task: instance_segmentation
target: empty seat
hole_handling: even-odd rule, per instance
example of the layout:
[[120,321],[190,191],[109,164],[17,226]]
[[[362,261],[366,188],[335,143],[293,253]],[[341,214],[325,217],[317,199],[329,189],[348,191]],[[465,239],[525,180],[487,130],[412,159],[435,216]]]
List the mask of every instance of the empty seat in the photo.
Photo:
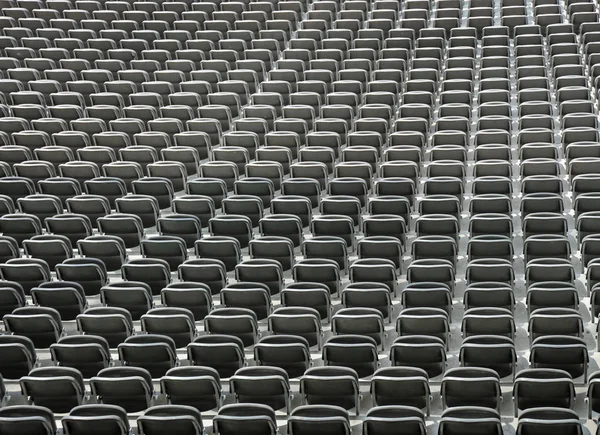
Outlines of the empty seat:
[[177,359],[175,347],[175,343],[172,338],[165,335],[150,334],[136,335],[129,337],[122,343],[118,347],[119,358],[123,365],[130,367],[139,367],[148,371],[154,378],[158,378],[164,375],[167,371],[175,366]]
[[137,412],[144,410],[150,406],[153,391],[151,374],[143,368],[135,367],[109,367],[98,372],[97,376],[93,377],[90,381],[91,394],[96,397],[99,402],[103,404],[110,404],[119,406],[128,412]]
[[17,405],[9,407],[3,407],[0,411],[0,428],[6,432],[16,431],[35,434],[48,434],[56,432],[56,425],[52,411],[46,407],[42,406],[26,405]]
[[138,429],[140,433],[147,434],[158,434],[170,430],[175,430],[179,433],[193,435],[201,434],[204,430],[201,413],[198,410],[189,406],[181,405],[160,405],[147,409],[137,420]]
[[50,350],[53,361],[62,366],[75,368],[80,371],[84,378],[90,378],[102,369],[106,368],[110,365],[111,361],[109,346],[108,342],[102,337],[91,335],[89,336],[83,335],[77,336],[66,336],[61,338],[57,343],[50,346]]
[[40,406],[44,406],[55,412],[68,412],[74,407],[82,404],[85,393],[85,389],[82,375],[78,370],[68,367],[41,367],[32,370],[28,375],[21,378],[19,382],[23,393],[29,399],[31,403]]
[[255,434],[276,435],[277,431],[277,426],[275,417],[275,413],[272,408],[267,405],[259,404],[239,403],[241,404],[231,404],[223,406],[213,420],[214,431],[220,435],[232,435],[243,431]]
[[123,409],[117,406],[92,404],[90,405],[81,405],[72,409],[69,414],[65,416],[61,419],[61,423],[65,430],[73,434],[82,434],[86,433],[95,434],[106,433],[124,435],[130,430],[127,416]]

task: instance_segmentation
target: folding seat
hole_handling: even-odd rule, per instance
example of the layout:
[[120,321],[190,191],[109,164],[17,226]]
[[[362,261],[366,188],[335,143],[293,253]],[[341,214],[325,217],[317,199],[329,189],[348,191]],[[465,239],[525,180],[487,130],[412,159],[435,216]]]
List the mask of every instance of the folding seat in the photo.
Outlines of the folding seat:
[[[159,113],[161,118],[170,119],[175,119],[179,120],[183,122],[191,120],[195,118],[196,111],[191,107],[184,105],[170,104],[159,108]],[[182,129],[178,127],[176,134],[182,131]],[[169,94],[169,99],[173,94]]]
[[231,120],[232,116],[230,108],[227,106],[212,104],[214,105],[207,105],[203,106],[198,109],[200,117],[203,118],[210,118],[218,120],[220,124],[221,130],[225,132],[231,129],[230,128]]
[[161,302],[166,306],[176,308],[184,308],[190,311],[198,321],[203,319],[213,308],[210,289],[206,284],[190,282],[186,283],[174,283],[170,284],[161,291]]
[[328,193],[331,195],[346,195],[355,197],[359,200],[361,208],[367,204],[367,196],[372,184],[372,171],[370,165],[365,162],[343,162],[336,165],[334,172],[334,178],[328,183]]
[[506,214],[500,213],[481,213],[473,216],[469,223],[469,232],[472,238],[473,237],[493,235],[506,237],[511,239],[514,231],[512,220]]
[[[534,193],[525,195],[522,201],[521,208],[521,214],[525,217],[533,213],[534,217],[538,216],[543,216],[547,219],[554,217],[559,218],[555,215],[562,213],[563,209],[563,204],[560,195],[556,194],[540,192],[542,193]],[[546,233],[560,232],[560,226],[554,225],[554,230],[546,230]],[[542,213],[542,215],[537,214]]]
[[[181,410],[192,409],[200,411],[205,411],[220,407],[223,400],[218,372],[214,368],[206,367],[176,367],[167,371],[166,375],[161,378],[161,392],[167,396],[169,405],[179,405],[172,408]],[[156,406],[151,409],[157,409]]]
[[[0,147],[0,155],[3,161],[10,165],[11,168],[15,164],[25,162],[33,159],[33,155],[30,149],[25,146],[17,145],[5,145]],[[21,142],[20,141],[17,136],[17,141]]]
[[522,184],[522,191],[524,194],[539,193],[545,192],[546,193],[563,194],[563,184],[559,177],[555,175],[542,175],[536,175],[525,177]]
[[144,368],[154,377],[158,377],[162,376],[171,368],[173,368],[177,361],[175,343],[171,338],[165,335],[144,334],[129,337],[122,343],[118,345],[119,358],[124,366]]
[[47,263],[41,259],[26,258],[22,259],[18,258],[8,260],[4,263],[0,265],[0,273],[3,279],[13,281],[19,284],[23,289],[25,294],[29,294],[31,289],[45,282],[50,281],[50,270]]
[[85,394],[85,389],[82,375],[78,370],[68,367],[41,367],[32,370],[28,375],[21,378],[19,382],[23,393],[29,400],[31,404],[36,404],[36,406],[44,406],[54,412],[68,412],[75,406],[82,404]]
[[516,330],[512,312],[505,308],[479,307],[466,310],[462,322],[461,331],[465,337],[482,335],[501,336],[507,336],[513,340]]
[[82,314],[77,316],[77,327],[79,332],[91,335],[99,336],[105,339],[111,348],[116,348],[126,337],[130,336],[133,330],[132,318],[130,312],[124,308],[112,307],[96,307],[88,309]]
[[471,236],[471,237],[467,245],[467,251],[468,261],[469,261],[487,258],[494,258],[512,261],[514,254],[514,250],[512,242],[508,237],[500,235],[488,234],[481,234],[483,235]]
[[[274,124],[275,132],[278,132],[278,136],[281,136],[283,132],[286,132],[285,136],[291,136],[293,137],[285,141],[290,143],[292,139],[294,145],[298,144],[303,145],[306,141],[306,135],[309,129],[307,121],[305,119],[297,118],[284,118],[282,119],[277,119]],[[294,151],[292,147],[292,152]]]
[[[174,146],[167,149],[161,149],[161,157],[167,161],[180,164],[185,168],[186,177],[182,177],[180,184],[178,180],[170,180],[175,182],[176,188],[179,187],[179,190],[183,190],[185,186],[185,180],[188,175],[196,175],[198,170],[200,159],[197,149],[193,147],[178,146]],[[158,171],[154,170],[155,174]]]
[[560,167],[557,162],[553,161],[550,159],[543,159],[539,158],[537,159],[530,159],[526,160],[521,163],[521,176],[524,177],[535,175],[551,175],[558,176],[560,173]]
[[[362,425],[363,434],[385,434],[396,429],[393,428],[402,426],[408,433],[415,434],[422,434],[426,433],[425,424],[425,417],[422,411],[411,406],[395,405],[388,405],[384,406],[377,406],[368,411]],[[388,382],[389,378],[384,381]]]
[[552,308],[541,308],[537,309],[530,314],[528,328],[531,341],[539,337],[550,336],[568,336],[583,337],[583,325],[581,317],[577,311],[571,308],[554,307]]
[[60,366],[69,367],[80,371],[84,378],[90,378],[95,375],[98,371],[108,367],[112,361],[109,350],[109,345],[105,338],[97,336],[78,335],[80,336],[68,336],[62,337],[57,343],[50,345],[50,351],[53,362]]
[[466,274],[467,283],[469,284],[477,282],[482,282],[491,281],[511,284],[514,283],[515,275],[511,260],[495,258],[481,258],[470,261],[467,267]]
[[[6,78],[8,79],[3,79],[0,83],[0,91],[5,97],[5,101],[10,94],[20,92],[24,90],[23,84],[20,80],[14,79],[10,79]],[[17,125],[13,123],[27,122],[25,120],[17,119],[12,119],[13,122],[8,125]]]
[[594,372],[590,374],[588,380],[588,384],[587,391],[586,395],[588,404],[588,418],[591,418],[593,411],[597,412],[597,406],[598,385],[597,387],[598,381],[598,372]]
[[222,261],[227,271],[232,271],[242,259],[240,243],[237,239],[227,236],[211,236],[200,239],[195,242],[195,249],[196,255],[202,258],[209,258]]
[[442,235],[451,237],[455,240],[458,240],[459,224],[455,216],[443,214],[430,214],[428,215],[420,216],[416,221],[415,225],[416,225],[415,229],[418,237],[429,235]]
[[[385,216],[380,220],[388,221],[392,224],[397,225],[397,219],[390,219],[392,215],[398,215],[404,219],[406,227],[410,226],[411,199],[414,199],[414,193],[404,196],[396,195],[385,195],[387,184],[391,191],[394,185],[403,184],[407,185],[414,192],[414,184],[409,179],[410,184],[402,182],[401,178],[396,179],[387,179],[387,183],[380,181],[375,184],[376,197],[370,199],[367,208],[371,216],[364,219],[367,222],[371,220],[378,222],[375,216],[382,214],[391,216]],[[373,235],[372,231],[379,232],[374,228],[369,228],[369,235]],[[393,183],[397,179],[399,183]],[[397,237],[402,238],[401,233]]]
[[278,261],[281,265],[283,271],[290,270],[294,263],[294,244],[288,237],[282,236],[264,236],[250,241],[249,248],[250,255],[252,259],[266,259]]
[[[79,254],[86,257],[98,258],[103,261],[108,271],[120,270],[123,263],[127,260],[126,243],[123,239],[124,238],[131,243],[129,238],[111,235],[95,236],[91,236],[91,225],[79,218],[79,223],[84,225],[85,233],[76,234],[72,237],[71,243],[77,243]],[[124,216],[111,215],[102,221],[100,232],[107,232],[111,220],[119,221],[123,222]],[[136,236],[134,244],[137,246],[141,237],[141,223],[135,223],[136,217],[131,215],[126,218],[134,221],[134,229]],[[72,225],[73,215],[63,215],[64,219],[55,222],[51,225],[61,225],[65,224]]]
[[102,286],[108,284],[107,271],[104,262],[98,259],[92,258],[70,258],[55,266],[57,276],[60,280],[76,282],[82,286],[86,295],[93,295],[97,294]]
[[[234,183],[238,180],[239,174],[238,168],[235,163],[216,160],[217,161],[208,162],[200,165],[199,169],[201,177],[205,179],[208,178],[215,178],[223,180],[226,184],[228,190],[233,190]],[[216,202],[215,206],[220,209],[222,198],[221,201]],[[189,193],[201,193],[199,192],[194,192],[190,191]]]
[[127,191],[125,183],[122,179],[114,177],[98,177],[84,182],[84,187],[87,194],[103,197],[107,199],[111,208],[115,208],[115,200],[121,198],[127,194]]
[[577,310],[579,306],[579,298],[573,285],[559,282],[541,282],[531,285],[527,290],[526,302],[527,304],[528,312],[532,313],[536,310],[542,308],[569,308]]
[[[160,209],[170,208],[175,195],[173,191],[173,183],[168,178],[162,177],[145,177],[138,180],[133,180],[131,184],[132,186],[134,195],[136,195],[138,200],[144,197],[147,200],[152,199],[152,206],[153,210]],[[146,211],[146,217],[140,215],[145,224],[149,226],[155,225],[159,212],[157,211],[154,212],[155,217],[149,216],[150,212]],[[117,204],[117,208],[128,208],[125,203],[132,198],[128,197],[118,198]],[[149,205],[144,208],[149,209]],[[119,201],[123,199],[125,201]]]
[[498,435],[502,433],[502,426],[499,412],[489,408],[477,406],[465,406],[463,407],[454,407],[446,409],[442,414],[440,422],[440,431],[446,434],[457,434],[472,431],[482,434],[491,435]]
[[150,373],[145,369],[138,367],[110,367],[100,371],[97,375],[90,380],[91,394],[97,397],[99,402],[103,404],[117,405],[122,408],[127,412],[138,412],[149,407],[151,403],[153,394],[152,379]]
[[460,201],[456,196],[444,194],[431,194],[426,196],[419,202],[418,207],[419,214],[423,216],[430,215],[447,215],[455,217],[456,219],[460,219],[462,210]]
[[[376,406],[367,415],[367,420],[363,427],[374,427],[380,424],[382,429],[391,422],[388,418],[392,415],[381,415],[381,419],[376,418],[379,409],[382,414],[385,409],[390,414],[397,413],[399,418],[405,412],[407,418],[410,412],[422,423],[424,416],[421,410],[425,409],[426,416],[430,414],[430,405],[431,397],[429,385],[429,376],[425,370],[415,367],[404,366],[406,367],[387,367],[376,370],[371,382],[371,392]],[[369,416],[373,418],[369,422]],[[374,433],[381,433],[376,430]],[[399,424],[401,420],[396,420]]]
[[526,215],[523,219],[523,235],[525,239],[532,235],[539,234],[544,234],[565,235],[566,231],[566,224],[562,216],[557,213],[547,212],[534,212]]
[[[458,197],[462,197],[464,190],[464,185],[461,178],[449,176],[435,176],[427,179],[424,184],[423,193],[426,195],[454,195]],[[461,170],[462,165],[455,165],[455,169]]]
[[[265,208],[270,207],[270,203],[274,196],[274,191],[280,189],[284,173],[283,165],[279,162],[267,161],[256,161],[246,165],[246,179],[241,180],[234,182],[234,191],[236,194],[249,195],[255,195],[260,197]],[[280,149],[287,154],[290,154],[284,149]]]
[[12,203],[21,198],[34,194],[35,190],[33,181],[28,178],[20,177],[13,177],[10,176],[6,177],[0,178],[0,194],[10,199]]
[[221,261],[216,259],[199,259],[195,260],[188,260],[181,265],[178,271],[179,279],[183,281],[189,281],[202,283],[209,286],[213,294],[217,294],[225,286],[227,281],[225,264]]
[[70,161],[74,160],[74,154],[71,149],[66,147],[52,146],[42,146],[44,147],[34,149],[34,152],[37,159],[51,162],[54,166],[56,172],[60,164]]
[[176,405],[163,405],[161,406],[155,406],[146,410],[138,419],[137,425],[140,433],[148,434],[159,433],[165,430],[176,430],[180,433],[191,434],[198,434],[203,432],[204,428],[200,412],[196,409],[188,406]]
[[572,283],[574,279],[574,271],[572,266],[568,260],[547,258],[533,259],[526,266],[526,275],[525,275],[527,284],[543,281],[555,281]]
[[10,214],[14,214],[16,210],[15,209],[14,203],[10,196],[6,195],[1,195],[0,193],[0,214],[3,215]]
[[[597,127],[597,120],[588,114],[584,115],[580,117],[575,116],[570,113],[563,116],[562,124],[563,128],[586,127]],[[559,78],[565,81],[569,76]]]
[[[398,337],[394,342],[390,350],[390,358],[392,366],[404,366],[417,367],[425,370],[430,377],[434,377],[438,376],[444,372],[446,365],[446,344],[441,338],[431,335],[419,335],[411,334]],[[409,320],[406,316],[403,320],[404,326],[408,326],[407,320]],[[419,320],[417,316],[413,320]]]
[[[526,160],[532,158],[556,158],[558,151],[553,145],[546,143],[540,142],[534,143],[528,143],[521,146],[519,152],[519,156],[521,160]],[[567,149],[567,156],[569,154]],[[568,163],[570,159],[567,158]]]
[[360,224],[360,217],[362,208],[360,202],[356,197],[347,195],[333,195],[322,199],[319,207],[322,215],[329,215],[333,214],[342,215],[350,217],[356,226]]
[[[308,405],[332,405],[341,406],[345,409],[355,408],[358,415],[359,411],[359,398],[358,377],[356,371],[347,367],[312,367],[307,370],[300,381],[300,392]],[[314,425],[311,425],[314,431]]]
[[124,249],[139,246],[144,234],[143,224],[139,216],[132,214],[118,213],[114,213],[98,219],[98,227],[100,232],[105,235],[100,238],[88,238],[83,242],[78,244],[78,249],[88,253],[91,255],[83,254],[83,255],[101,258],[105,263],[109,270],[119,270],[126,257],[126,253]]
[[256,403],[252,404],[248,403],[239,403],[226,405],[222,407],[214,418],[214,431],[220,435],[231,435],[237,433],[241,430],[246,430],[252,433],[259,433],[267,435],[275,435],[277,432],[277,427],[275,413],[271,407],[263,404]]
[[[170,267],[168,262],[160,258],[144,258],[140,259],[133,259],[123,265],[121,270],[124,280],[140,282],[147,284],[150,288],[154,296],[160,294],[160,290],[168,285],[171,281]],[[177,262],[183,262],[180,258]]]
[[[133,214],[140,217],[144,228],[154,227],[160,214],[160,204],[156,197],[148,195],[138,194],[134,194],[115,199],[117,213],[126,213]],[[162,183],[158,186],[165,186]],[[151,182],[154,180],[150,179],[148,180]],[[134,190],[136,187],[134,181]],[[149,187],[154,188],[151,184]]]
[[346,242],[349,249],[353,249],[355,244],[354,223],[349,216],[334,214],[313,217],[310,225],[313,236],[337,236],[343,238]]
[[393,261],[385,258],[359,258],[352,263],[349,270],[350,279],[352,283],[363,282],[377,282],[385,284],[389,287],[391,292],[396,292],[397,284],[397,268]]
[[163,260],[167,262],[171,271],[176,271],[179,265],[183,263],[187,258],[187,248],[184,240],[176,236],[170,236],[158,235],[141,241],[140,247],[143,258]]
[[53,165],[49,162],[37,160],[28,160],[20,163],[16,163],[12,166],[16,176],[21,177],[28,178],[33,181],[36,186],[39,181],[48,178],[57,176]]
[[404,309],[397,318],[396,326],[396,330],[401,337],[415,335],[425,335],[439,338],[447,347],[449,332],[449,320],[448,313],[442,309],[438,308],[422,307]]
[[[226,135],[224,138],[225,146],[213,149],[212,156],[213,161],[204,164],[200,166],[200,170],[210,173],[214,172],[227,182],[227,187],[232,190],[240,172],[243,174],[246,166],[250,160],[250,156],[249,149],[245,147],[233,146],[226,144],[232,142],[231,137]],[[255,145],[258,141],[256,136],[252,135],[240,135],[237,139],[241,139],[245,138],[246,145]],[[252,143],[248,143],[247,138],[254,139]],[[230,170],[230,167],[235,166],[235,171]]]
[[29,214],[22,213],[20,214],[6,214],[0,217],[0,230],[2,231],[3,235],[11,237],[16,240],[20,247],[23,241],[37,235],[41,235],[42,229],[40,220],[37,216]]
[[5,356],[0,366],[4,378],[13,379],[17,379],[28,374],[35,365],[37,360],[37,357],[33,341],[29,338],[21,334],[3,335],[0,339],[0,348]]
[[[137,320],[148,311],[152,308],[152,298],[150,286],[146,283],[140,282],[128,281],[116,284],[104,285],[100,291],[100,298],[102,303],[109,307],[118,309],[117,313],[111,312],[110,314],[117,314],[124,309],[127,313],[127,318]],[[127,327],[123,332],[122,327],[117,329],[118,324],[113,324],[110,332],[112,336],[106,337],[113,348],[113,343],[119,343],[131,334],[125,332],[130,331]],[[126,326],[130,321],[119,322]],[[84,315],[88,314],[89,310],[87,310]],[[99,313],[102,314],[108,314],[110,313]],[[101,333],[98,335],[105,335]],[[118,335],[114,335],[118,332]]]
[[555,430],[567,434],[578,434],[582,433],[582,426],[575,411],[549,407],[547,408],[537,408],[526,410],[522,413],[519,419],[517,429],[521,433],[525,432],[534,434],[551,432]]
[[527,264],[531,259],[541,258],[559,258],[570,259],[571,254],[570,245],[566,237],[540,234],[534,234],[527,238],[524,243],[524,259]]
[[89,433],[93,434],[98,433],[117,434],[122,435],[130,431],[127,415],[122,408],[112,405],[81,405],[72,409],[69,414],[65,415],[61,420],[62,425],[68,433],[76,434]]
[[564,370],[545,368],[534,368],[519,372],[516,376],[513,390],[514,412],[516,417],[519,410],[524,410],[541,407],[572,408],[575,395],[573,380],[570,374]]
[[310,363],[309,344],[305,338],[295,335],[273,335],[264,337],[255,345],[254,356],[259,366],[276,367],[283,369],[287,374],[291,378],[302,376]]
[[[431,160],[435,162],[439,161],[451,167],[455,165],[450,164],[450,161],[466,162],[466,150],[462,146],[458,145],[436,145],[432,151]],[[432,167],[431,169],[435,172],[439,171],[440,168]],[[460,171],[455,172],[459,175],[461,175]],[[430,170],[429,166],[427,170]]]
[[582,376],[587,379],[588,361],[588,354],[585,348],[584,340],[578,337],[562,336],[551,335],[536,338],[532,344],[530,359],[531,366],[534,368],[550,368],[564,370],[574,378]]
[[288,376],[284,369],[273,367],[264,367],[247,367],[239,369],[230,380],[231,391],[235,396],[237,403],[261,403],[270,406],[274,409],[279,409],[285,407],[288,415],[291,409],[290,396],[289,391],[290,389]]
[[21,307],[15,309],[12,313],[4,316],[4,324],[7,332],[29,338],[37,348],[48,348],[51,344],[56,342],[63,333],[63,328],[60,315],[55,309],[47,307]]
[[0,281],[0,314],[3,315],[12,313],[14,309],[22,307],[26,305],[25,293],[22,286],[18,283],[13,281],[4,281]]
[[58,235],[37,235],[23,241],[23,246],[25,254],[30,258],[35,258],[46,262],[51,269],[54,269],[55,265],[69,258],[72,258],[73,253],[71,244],[68,238]]
[[[295,197],[290,201],[298,201],[300,197],[308,199],[310,201],[311,209],[317,207],[320,201],[321,187],[319,180],[311,177],[307,178],[303,177],[296,177],[284,180],[281,191],[282,195]],[[298,174],[298,170],[307,168],[301,168],[297,163],[289,167]],[[308,225],[307,219],[311,216],[305,216],[304,210],[301,216],[304,226]],[[317,169],[324,174],[327,169],[323,166]],[[304,204],[302,204],[302,211],[304,208]],[[322,179],[324,183],[325,178]]]
[[63,209],[59,198],[51,195],[38,194],[36,195],[29,195],[23,198],[17,198],[17,204],[21,213],[25,213],[31,216],[35,216],[42,222],[47,218],[62,213]]
[[343,407],[328,405],[305,405],[297,408],[293,411],[288,419],[287,427],[289,433],[313,433],[322,434],[329,433],[339,435],[347,435],[351,433],[348,413]]
[[[252,66],[252,61],[248,60],[240,60],[242,61],[237,61],[235,65],[239,69],[232,69],[227,72],[227,82],[237,82],[238,85],[245,83],[244,87],[247,88],[247,94],[253,94],[258,90],[259,77],[263,76],[265,72],[261,71],[260,66],[256,67]],[[249,100],[248,95],[241,95],[241,104],[246,105]],[[246,66],[251,68],[240,69],[242,66]],[[254,70],[258,68],[258,72]]]
[[[364,307],[359,307],[355,308],[344,308],[338,311],[332,318],[332,332],[336,335],[345,336],[350,339],[346,344],[358,344],[352,342],[352,336],[368,337],[383,350],[385,333],[384,332],[383,316],[380,311],[374,308]],[[340,365],[352,365],[349,361],[340,363]],[[360,366],[355,368],[360,372]],[[341,340],[339,343],[343,344]]]
[[236,280],[244,282],[260,282],[266,284],[272,295],[280,292],[283,285],[283,272],[281,264],[279,261],[271,259],[264,259],[252,259],[243,261],[235,266]]
[[491,369],[483,368],[465,368],[461,367],[448,370],[444,375],[441,387],[441,394],[444,407],[469,406],[482,406],[498,410],[501,399],[501,394],[499,378],[498,374]]
[[461,347],[459,357],[461,365],[465,367],[478,367],[492,370],[502,378],[509,376],[514,377],[516,363],[517,359],[515,347],[512,338],[495,335],[475,335],[470,337],[465,338]]
[[182,239],[185,243],[187,248],[191,248],[197,240],[201,239],[201,231],[202,227],[200,219],[196,216],[188,214],[183,214],[177,213],[177,214],[157,219],[157,230],[161,236],[175,236]]
[[[298,154],[298,159],[299,163],[307,163],[303,165],[296,165],[294,168],[297,175],[300,171],[301,175],[315,165],[315,172],[317,172],[316,168],[321,169],[321,164],[325,165],[328,174],[333,173],[336,159],[335,154],[335,149],[339,149],[340,145],[339,137],[336,134],[335,136],[323,137],[318,136],[319,139],[331,138],[334,141],[327,141],[331,143],[332,147],[310,145],[302,149]],[[308,144],[309,143],[313,142],[310,133],[307,137]],[[317,165],[312,164],[317,162]],[[317,178],[323,178],[322,176]]]
[[213,334],[197,337],[187,348],[188,359],[192,365],[210,367],[216,369],[221,377],[229,377],[233,375],[236,370],[243,366],[244,360],[243,344],[241,339],[232,335],[226,335]]
[[18,117],[27,121],[30,122],[34,120],[42,118],[47,117],[46,109],[42,106],[35,104],[24,104],[18,105],[10,106],[10,110],[13,116]]
[[28,405],[16,405],[9,407],[4,407],[0,412],[0,427],[4,431],[10,432],[16,430],[20,432],[25,432],[37,435],[40,434],[56,433],[56,424],[54,420],[54,415],[52,411],[45,407],[32,405]]
[[257,340],[258,328],[256,314],[251,310],[244,308],[220,308],[214,310],[206,316],[204,320],[205,330],[210,334],[221,334],[232,335],[240,338],[245,347],[253,345]]
[[[102,192],[97,188],[101,188],[102,182],[112,181],[115,177],[123,181],[119,182],[116,190],[117,196],[102,195],[108,197],[113,201],[109,201],[113,207],[114,205],[115,198],[125,196],[121,189],[123,183],[129,193],[132,191],[132,182],[141,178],[145,175],[141,165],[139,163],[131,161],[119,161],[105,164],[101,167],[105,177],[84,181],[84,185],[91,191],[89,193],[98,193]],[[95,190],[93,184],[97,184]],[[115,183],[106,183],[110,185]]]
[[446,285],[432,282],[423,282],[419,283],[410,283],[402,290],[402,303],[404,307],[408,309],[413,308],[433,308],[445,311],[448,316],[451,316],[452,304],[452,296],[450,288]]
[[372,169],[372,172],[376,173],[377,166],[379,153],[380,150],[374,147],[368,146],[350,146],[345,149],[342,153],[342,161],[350,163],[359,162],[366,162],[370,164]]

